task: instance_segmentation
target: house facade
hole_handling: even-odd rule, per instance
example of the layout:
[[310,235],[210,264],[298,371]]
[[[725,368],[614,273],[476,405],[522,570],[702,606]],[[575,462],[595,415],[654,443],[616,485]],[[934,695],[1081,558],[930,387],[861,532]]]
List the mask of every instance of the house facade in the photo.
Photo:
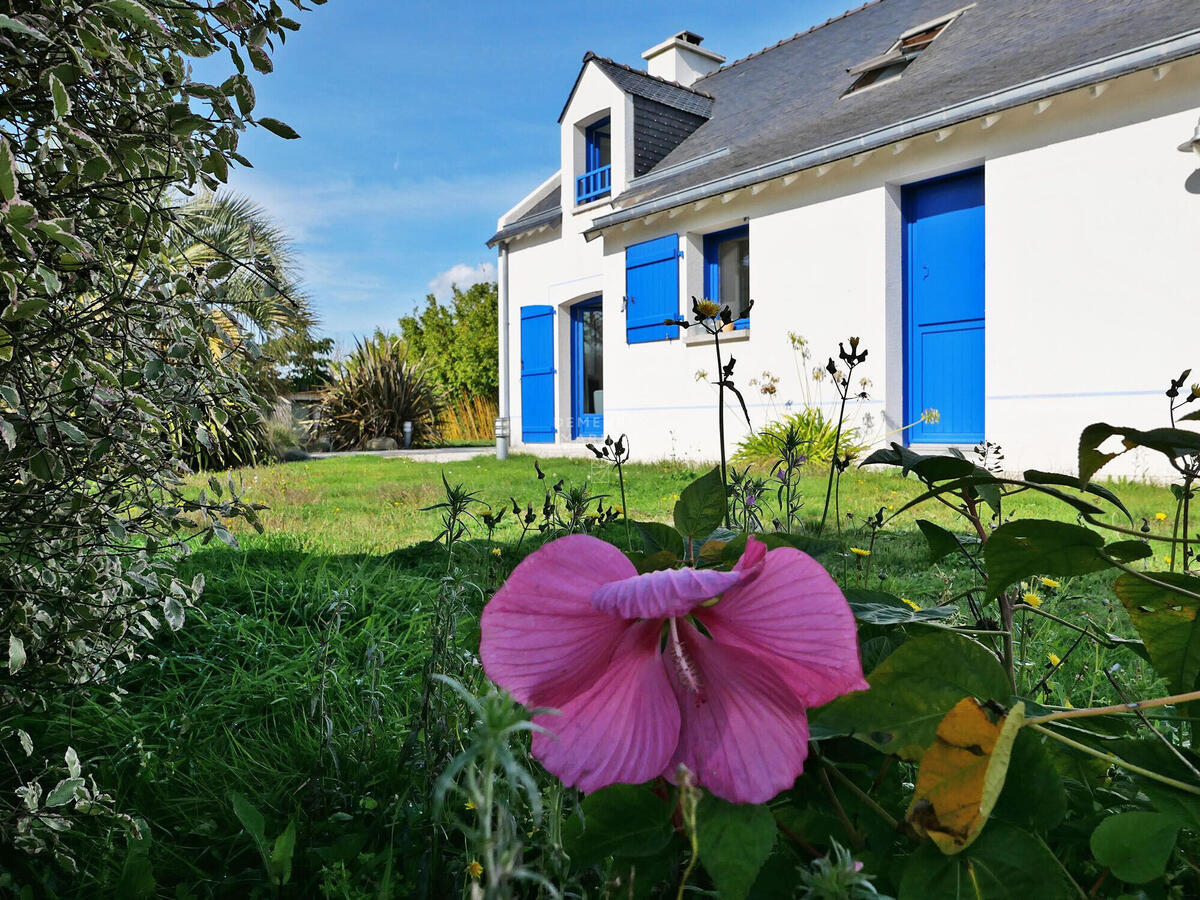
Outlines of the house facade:
[[[710,335],[663,322],[690,315],[692,297],[713,299],[732,311],[721,341],[755,429],[807,406],[822,405],[832,416],[836,393],[813,375],[851,334],[870,352],[852,387],[868,395],[853,404],[853,420],[866,442],[901,441],[922,450],[999,443],[1009,466],[1073,470],[1079,430],[1096,420],[1145,428],[1166,424],[1165,382],[1200,359],[1195,330],[1200,252],[1200,156],[1187,152],[1200,112],[1200,5],[1192,0],[976,0],[879,0],[731,64],[686,31],[646,50],[644,71],[588,53],[560,115],[560,169],[501,217],[489,245],[498,249],[501,314],[501,410],[514,449],[563,451],[606,434],[629,434],[636,458],[716,458],[716,359]],[[727,412],[730,452],[748,429],[733,398]],[[1154,474],[1152,460],[1131,454],[1119,460],[1129,473]]]

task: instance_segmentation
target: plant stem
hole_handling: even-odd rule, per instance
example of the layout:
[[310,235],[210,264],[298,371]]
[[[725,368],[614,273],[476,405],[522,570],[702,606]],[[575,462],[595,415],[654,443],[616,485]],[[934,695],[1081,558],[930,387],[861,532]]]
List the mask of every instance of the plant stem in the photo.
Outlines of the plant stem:
[[1200,700],[1200,690],[1148,700],[1130,702],[1102,707],[1063,710],[1041,716],[1026,719],[1026,725],[1032,725],[1065,719],[1090,717],[1116,713],[1121,713]]
[[623,471],[622,464],[618,462],[616,466],[618,474],[622,503],[622,510],[624,521],[628,551],[632,552],[628,511],[626,497],[625,487],[623,477]]
[[847,776],[834,766],[826,765],[824,770],[832,772],[837,779],[854,793],[856,797],[870,808],[894,830],[898,830],[901,823],[885,810],[868,794]]
[[841,432],[843,426],[845,409],[847,401],[849,379],[853,371],[853,366],[850,366],[846,379],[846,385],[838,385],[841,401],[833,448],[823,512],[817,531],[818,535],[822,534],[826,521],[833,487],[834,475],[837,466]]
[[[728,497],[726,456],[725,443],[724,388],[725,379],[721,354],[719,344],[719,336],[720,330],[719,325],[713,333],[717,364],[718,392],[718,419],[720,462],[721,477],[723,490]],[[725,506],[724,524],[728,529],[730,524],[727,500]]]
[[1098,750],[1076,741],[1036,723],[1038,718],[1025,722],[1033,729],[1079,751],[1119,767],[1191,794],[1200,795],[1200,787],[1183,782],[1151,771],[1123,760],[1114,754]]

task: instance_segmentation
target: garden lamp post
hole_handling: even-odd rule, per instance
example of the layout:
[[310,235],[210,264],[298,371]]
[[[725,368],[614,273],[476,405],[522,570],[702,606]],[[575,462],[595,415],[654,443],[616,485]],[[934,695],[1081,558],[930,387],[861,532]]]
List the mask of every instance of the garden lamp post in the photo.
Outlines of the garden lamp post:
[[494,422],[494,433],[497,443],[497,458],[502,460],[507,458],[508,445],[510,434],[510,419],[506,417],[497,417]]

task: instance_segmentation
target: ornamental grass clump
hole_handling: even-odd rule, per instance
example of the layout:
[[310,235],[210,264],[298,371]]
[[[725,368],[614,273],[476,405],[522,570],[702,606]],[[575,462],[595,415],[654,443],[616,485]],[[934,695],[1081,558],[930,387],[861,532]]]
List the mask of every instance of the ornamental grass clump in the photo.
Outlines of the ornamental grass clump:
[[398,337],[377,333],[372,339],[356,342],[355,351],[337,367],[335,380],[326,390],[322,401],[323,423],[336,450],[362,449],[373,438],[391,438],[403,447],[405,422],[412,425],[411,440],[414,445],[428,445],[436,441],[443,400],[434,382],[422,364],[409,358],[406,347]]

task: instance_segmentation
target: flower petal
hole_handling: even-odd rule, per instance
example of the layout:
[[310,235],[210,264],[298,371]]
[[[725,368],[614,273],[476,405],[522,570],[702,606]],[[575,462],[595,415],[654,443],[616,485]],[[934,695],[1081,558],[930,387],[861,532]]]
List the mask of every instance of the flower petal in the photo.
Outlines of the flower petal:
[[746,572],[732,571],[701,570],[687,568],[662,570],[633,576],[618,581],[612,580],[594,590],[592,597],[593,606],[598,610],[628,619],[643,618],[669,618],[687,614],[699,603],[717,596],[748,577]]
[[480,656],[487,676],[527,706],[562,707],[593,684],[605,670],[629,623],[593,609],[590,595],[600,584],[636,573],[632,564],[615,546],[586,535],[572,535],[548,543],[524,559],[484,609],[482,614]]
[[664,775],[672,779],[681,762],[696,775],[697,782],[721,798],[737,803],[763,803],[791,786],[802,769],[809,748],[807,719],[802,699],[776,676],[769,663],[745,649],[720,644],[703,636],[689,622],[679,622],[680,640],[693,668],[699,691],[691,690],[677,672],[669,669],[682,716],[678,747]]
[[660,622],[652,621],[630,625],[606,672],[588,690],[561,707],[560,715],[546,714],[534,716],[534,721],[551,732],[535,734],[531,750],[547,769],[567,784],[589,793],[614,783],[642,783],[661,774],[677,745],[680,723],[679,707],[659,651]]
[[822,566],[806,554],[791,548],[779,548],[769,552],[758,575],[727,591],[715,606],[698,610],[696,614],[718,643],[738,646],[763,656],[767,666],[775,665],[774,660],[788,661],[776,670],[803,699],[807,708],[822,705],[845,693],[870,687],[863,676],[854,617],[842,592]]

